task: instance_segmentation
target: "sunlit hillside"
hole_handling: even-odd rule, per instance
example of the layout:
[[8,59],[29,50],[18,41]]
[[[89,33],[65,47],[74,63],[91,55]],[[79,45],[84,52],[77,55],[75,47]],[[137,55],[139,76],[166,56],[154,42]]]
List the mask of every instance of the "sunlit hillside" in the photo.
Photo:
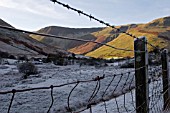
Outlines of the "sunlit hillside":
[[[170,50],[169,44],[170,36],[170,18],[168,17],[164,18],[158,19],[149,23],[145,24],[138,25],[138,26],[134,28],[130,28],[130,29],[126,31],[136,36],[137,37],[144,36],[147,38],[148,42],[157,47],[162,48],[166,48]],[[93,51],[86,54],[86,56],[89,56],[97,58],[104,58],[108,59],[116,57],[133,57],[134,53],[135,52],[128,51],[116,50],[112,48],[105,46],[101,46],[101,47]],[[117,38],[107,43],[108,44],[118,48],[128,49],[133,50],[134,48],[134,39],[131,37],[125,34],[123,34],[121,33]],[[148,46],[149,51],[152,51],[154,48],[149,45]]]

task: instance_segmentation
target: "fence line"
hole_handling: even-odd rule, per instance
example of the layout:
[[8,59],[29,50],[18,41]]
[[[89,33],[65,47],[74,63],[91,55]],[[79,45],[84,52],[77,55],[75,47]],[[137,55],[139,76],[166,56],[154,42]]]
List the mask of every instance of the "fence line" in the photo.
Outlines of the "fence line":
[[[106,102],[109,100],[105,99],[104,100],[104,95],[105,95],[107,90],[111,85],[111,84],[115,79],[115,77],[120,76],[120,77],[116,85],[113,90],[113,94],[114,94],[117,88],[120,84],[120,81],[124,80],[121,78],[124,76],[126,76],[125,82],[123,84],[122,88],[120,90],[124,96],[125,97],[127,93],[131,93],[133,90],[138,88],[144,85],[145,84],[140,84],[142,85],[132,87],[135,74],[131,79],[130,82],[128,82],[130,75],[130,73],[134,73],[134,70],[131,71],[123,73],[116,74],[108,76],[102,75],[104,76],[98,76],[95,78],[88,80],[84,80],[76,81],[68,83],[57,85],[52,85],[48,87],[39,87],[24,89],[12,89],[14,90],[0,92],[0,94],[7,94],[11,93],[13,94],[12,96],[8,110],[8,113],[9,113],[12,106],[12,103],[14,99],[14,96],[19,92],[23,92],[37,90],[47,89],[51,89],[51,103],[49,108],[47,112],[48,113],[49,113],[51,108],[52,108],[54,101],[53,92],[54,88],[57,88],[69,85],[75,85],[71,90],[68,96],[67,104],[67,111],[69,112],[73,112],[70,106],[70,97],[72,93],[79,84],[82,83],[97,82],[92,94],[91,95],[89,99],[87,107],[80,111],[84,111],[88,109],[91,109],[92,112],[92,107],[98,103],[91,102],[93,103],[90,103],[96,96],[99,91],[100,87],[100,81],[104,79],[110,77],[108,78],[113,77],[110,82],[107,86],[103,93],[102,97],[101,95],[101,100],[104,104],[105,102],[105,112],[107,113],[107,107]],[[117,99],[119,97],[115,95],[114,99],[116,103],[118,111],[118,113],[121,113],[119,109],[120,109],[119,106]],[[126,90],[124,93],[124,90],[125,86],[129,83],[129,87],[127,92]],[[158,92],[153,92],[150,98],[155,96]],[[125,99],[124,100],[124,107],[127,112],[126,104]],[[137,109],[134,105],[135,109],[133,110],[135,111],[140,108],[140,105]],[[149,84],[153,83],[154,81],[152,82],[148,81]],[[132,98],[132,102],[134,101],[133,99],[134,98],[131,94]],[[155,88],[158,87],[158,83],[155,84],[157,84]],[[137,70],[139,70],[144,67],[142,67]],[[155,107],[153,106],[150,109]],[[156,100],[152,100],[150,101],[154,101]],[[161,85],[160,83],[159,85]]]
[[[12,95],[9,106],[8,107],[7,112],[10,113],[12,105],[13,102],[17,93],[34,91],[35,90],[45,90],[50,89],[50,93],[51,101],[49,104],[49,109],[48,107],[47,113],[49,113],[54,105],[54,89],[56,88],[60,88],[65,86],[74,85],[71,89],[68,95],[67,100],[67,105],[65,109],[68,112],[73,113],[82,112],[88,110],[92,113],[94,108],[95,108],[95,105],[101,102],[104,104],[104,112],[108,113],[108,107],[107,109],[108,100],[113,99],[115,103],[116,108],[116,112],[121,113],[122,111],[121,106],[127,112],[133,112],[145,109],[145,113],[148,113],[149,111],[156,112],[164,111],[168,106],[168,105],[163,108],[160,101],[163,101],[162,97],[168,92],[169,88],[169,84],[166,84],[162,89],[162,81],[169,80],[169,78],[161,78],[159,75],[157,78],[153,76],[156,72],[160,70],[159,67],[154,69],[153,68],[148,70],[146,70],[150,72],[149,77],[150,75],[150,79],[147,80],[142,84],[135,85],[134,83],[136,75],[136,71],[147,68],[150,64],[145,64],[144,66],[140,66],[137,68],[133,70],[127,72],[116,74],[109,75],[105,76],[104,71],[102,76],[96,76],[95,78],[87,80],[79,80],[67,83],[65,83],[57,85],[52,85],[44,87],[38,87],[22,89],[16,89],[4,91],[0,91],[0,95],[12,94]],[[85,103],[84,108],[76,110],[71,107],[71,102],[70,102],[73,91],[77,91],[76,90],[80,84],[87,83],[91,83],[92,81],[95,85],[95,86],[86,102]],[[141,53],[148,52],[144,50],[131,50],[122,48],[118,48],[107,44],[89,40],[77,39],[65,37],[59,37],[54,35],[48,34],[38,33],[22,30],[9,27],[3,26],[0,25],[0,28],[19,32],[37,35],[50,37],[63,39],[79,41],[86,42],[92,42],[100,45],[104,45],[117,50],[130,51],[130,52]],[[147,85],[153,90],[148,94],[149,100],[144,100],[140,105],[136,106],[134,104],[137,100],[133,99],[137,97],[135,97],[133,91]],[[139,39],[137,37],[129,33],[122,31],[118,28],[116,28],[108,23],[106,23],[103,21],[83,12],[83,11],[70,7],[70,6],[56,0],[51,0],[52,2],[57,3],[62,6],[77,12],[99,22],[115,29],[118,31],[128,35],[134,38]],[[112,77],[111,78],[111,79],[104,89],[103,94],[98,98],[99,93],[101,93],[102,83],[101,83],[104,79]],[[126,96],[129,94],[131,98],[131,104],[133,108],[129,110],[126,106]],[[112,89],[112,95],[106,94],[108,90],[112,85],[113,82],[116,82],[115,86]],[[158,49],[160,54],[163,51],[161,50],[150,43],[143,41],[145,43],[151,46],[156,49]],[[119,100],[121,94],[123,97],[123,105],[120,105]],[[165,105],[165,103],[169,103],[169,95],[163,104]],[[144,105],[148,103],[146,102],[149,101],[149,104],[147,108],[143,108]],[[163,90],[163,88],[168,87],[166,90]],[[117,89],[121,86],[120,90]],[[164,72],[163,68],[161,72]],[[116,77],[120,77],[118,78],[116,80]],[[105,96],[110,96],[112,97],[107,97]],[[169,71],[168,69],[165,71]],[[97,100],[94,99],[97,98]]]
[[[88,80],[80,80],[68,83],[57,85],[52,85],[48,87],[39,87],[24,89],[15,89],[8,91],[1,91],[0,94],[7,94],[11,93],[12,95],[10,103],[8,109],[8,113],[9,113],[13,103],[16,93],[21,92],[31,91],[36,90],[51,89],[51,102],[48,109],[47,113],[49,113],[54,103],[53,90],[55,88],[57,88],[70,85],[75,85],[71,90],[68,96],[67,101],[67,112],[74,112],[70,106],[70,98],[72,93],[80,83],[83,83],[96,82],[96,85],[88,101],[88,103],[84,109],[77,112],[84,111],[90,109],[90,112],[92,113],[93,109],[92,109],[97,103],[92,101],[97,95],[99,92],[101,84],[100,81],[104,79],[109,77],[113,77],[107,86],[102,96],[99,100],[104,103],[106,113],[108,112],[106,103],[108,100],[109,99],[104,99],[106,92],[113,82],[114,81],[116,80],[115,77],[120,76],[120,77],[117,81],[117,83],[113,89],[112,90],[112,94],[116,94],[115,93],[118,87],[118,86],[122,85],[119,83],[124,79],[122,79],[125,75],[126,77],[125,82],[124,82],[122,87],[121,88],[121,93],[124,97],[124,109],[127,111],[129,111],[126,106],[126,101],[125,103],[126,98],[127,97],[125,97],[127,93],[131,93],[132,104],[134,102],[134,98],[133,93],[132,91],[137,89],[147,84],[151,84],[152,82],[152,91],[150,96],[149,97],[150,108],[149,106],[148,110],[151,110],[157,111],[159,110],[154,107],[157,106],[158,106],[158,103],[161,99],[162,95],[160,89],[160,85],[161,87],[162,83],[160,83],[156,80],[153,79],[155,78],[151,76],[151,82],[149,79],[146,83],[134,86],[133,82],[135,74],[130,81],[130,84],[128,81],[130,76],[130,74],[132,74],[136,71],[140,70],[149,66],[147,63],[146,65],[130,71],[112,75],[105,76],[103,73],[103,76],[98,76],[95,78]],[[120,113],[121,113],[121,109],[119,107],[118,101],[117,99],[119,95],[116,95],[113,97],[117,107],[117,112]],[[133,112],[139,110],[146,102],[144,101],[143,103],[136,107],[133,104],[132,106],[134,107],[134,111],[131,112]],[[152,68],[149,70],[151,75],[152,73],[154,76],[156,71],[160,70],[160,67],[154,69]],[[128,89],[124,89],[125,87],[128,83],[129,83],[129,86],[128,91],[124,91]],[[160,110],[158,111],[162,111],[161,110],[160,106],[159,106]]]
[[[53,105],[53,100],[54,102],[53,95],[53,89],[56,88],[65,86],[73,84],[76,84],[74,88],[70,91],[68,98],[68,111],[70,111],[71,110],[69,101],[70,99],[71,94],[73,90],[77,87],[78,84],[83,83],[94,82],[96,81],[97,83],[95,88],[92,94],[89,99],[89,105],[87,105],[87,107],[88,109],[90,105],[91,107],[93,104],[97,104],[95,103],[90,103],[91,99],[92,101],[95,96],[96,98],[97,93],[99,92],[100,86],[100,80],[103,80],[104,78],[111,77],[111,76],[103,76],[105,75],[99,77],[98,75],[96,78],[88,80],[77,81],[63,84],[57,85],[52,85],[48,87],[39,87],[24,89],[12,89],[14,90],[0,92],[0,94],[4,94],[2,95],[11,93],[13,94],[12,96],[8,110],[9,113],[10,111],[10,109],[12,105],[13,99],[14,101],[14,96],[19,92],[23,92],[36,90],[47,89],[51,89],[51,95],[52,101],[49,109],[51,109],[51,108]],[[111,80],[111,83],[109,83],[104,92],[101,99],[103,100],[101,101],[105,101],[104,102],[108,100],[104,100],[104,96],[107,90],[110,86],[114,79],[116,77],[120,75],[121,75],[121,76],[113,91],[113,93],[115,92],[117,88],[120,83],[120,80],[121,82],[123,76],[125,76],[125,74],[129,74],[128,75],[126,79],[125,84],[123,84],[123,88],[121,89],[124,94],[126,93],[123,90],[127,82],[131,72],[135,72],[133,71],[129,71],[129,72],[117,74],[114,74],[112,77],[114,78]],[[130,86],[129,86],[129,90],[131,90],[134,88],[130,89],[132,87]],[[132,81],[131,80],[130,85],[132,84],[133,78]]]

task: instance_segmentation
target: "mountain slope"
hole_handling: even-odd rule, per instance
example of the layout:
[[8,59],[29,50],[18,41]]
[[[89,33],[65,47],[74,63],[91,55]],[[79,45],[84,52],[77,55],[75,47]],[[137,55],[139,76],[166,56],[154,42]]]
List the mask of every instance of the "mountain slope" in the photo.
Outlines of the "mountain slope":
[[[93,41],[102,43],[106,43],[112,40],[113,38],[114,40],[114,36],[111,34],[112,28],[106,28],[102,30],[101,31],[92,33],[86,36],[91,37],[91,39],[95,39],[91,41]],[[94,50],[99,47],[102,45],[100,45],[92,42],[88,42],[88,43],[83,44],[79,46],[73,48],[68,51],[75,53],[76,54],[84,54],[89,52],[90,51]]]
[[4,26],[13,27],[11,25],[4,21],[5,20],[0,19],[0,25]]
[[[0,52],[9,53],[7,54],[16,55],[36,55],[43,54],[41,55],[54,54],[64,54],[65,52],[61,50],[58,49],[58,48],[46,45],[34,39],[33,39],[26,34],[22,33],[20,33],[4,29],[0,29]],[[0,19],[0,25],[11,27],[13,27],[12,26]]]
[[[129,32],[134,35],[138,37],[141,36],[146,36],[149,43],[153,44],[153,45],[158,47],[161,48],[166,48],[170,50],[170,17],[166,17],[158,19],[157,19],[153,21],[146,24],[142,24],[138,25],[135,27],[128,29],[127,32]],[[103,58],[108,59],[116,57],[132,57],[134,56],[133,52],[122,51],[113,49],[106,46],[101,46],[101,47],[93,51],[86,54],[86,56],[89,56],[99,58]],[[134,39],[131,37],[124,34],[121,34],[115,39],[107,43],[107,44],[120,48],[129,49],[133,50],[134,46],[133,45]],[[150,50],[151,52],[154,48],[148,45],[149,52]]]
[[[123,34],[123,32],[128,32],[138,37],[142,36],[146,36],[149,42],[150,43],[160,48],[168,48],[170,51],[170,17],[166,17],[157,19],[145,24],[132,24],[120,26],[115,26],[121,30],[119,31],[115,31],[117,30],[110,28],[112,27],[100,28],[91,28],[81,29],[69,28],[57,27],[53,26],[44,28],[36,32],[43,33],[52,34],[58,36],[64,36],[72,38],[83,39],[94,41],[102,43],[106,43],[115,47],[124,49],[128,49],[132,50],[134,49],[133,45],[134,41],[132,37]],[[98,58],[104,58],[125,57],[133,57],[135,53],[124,51],[116,50],[112,48],[94,43],[90,42],[84,43],[86,42],[74,41],[60,39],[56,39],[48,37],[43,37],[31,35],[33,38],[42,42],[68,50],[70,52],[77,54],[83,54],[87,56]],[[149,51],[152,51],[154,48],[150,46],[148,46]]]
[[[114,29],[110,27],[108,27],[102,30],[97,32],[91,33],[91,37],[92,36],[96,38],[94,41],[102,43],[106,43],[111,41],[118,37],[120,32],[119,32]],[[102,46],[102,45],[97,44],[95,43],[90,42],[86,43],[71,49],[69,51],[74,53],[77,54],[85,54],[90,52]],[[129,25],[121,26],[117,26],[117,28],[121,29],[121,32],[124,32],[131,28],[137,27],[136,26],[135,24],[131,24]]]
[[[36,32],[40,33],[51,34],[53,35],[67,37],[74,38],[89,39],[89,37],[84,36],[86,35],[100,30],[103,28],[69,28],[53,26],[48,26],[50,27],[46,27],[41,29]],[[63,49],[67,49],[66,50],[82,44],[84,44],[84,42],[69,40],[58,39],[56,38],[46,37],[31,35],[29,35],[33,38],[37,40],[50,45],[59,47]],[[91,36],[90,38],[92,38]]]

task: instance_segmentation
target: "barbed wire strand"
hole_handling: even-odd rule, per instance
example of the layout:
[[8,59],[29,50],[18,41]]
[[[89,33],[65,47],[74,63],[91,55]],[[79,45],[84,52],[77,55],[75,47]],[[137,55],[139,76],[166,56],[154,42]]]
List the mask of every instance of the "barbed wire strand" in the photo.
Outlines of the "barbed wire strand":
[[[85,80],[74,81],[69,83],[65,83],[58,85],[53,85],[53,88],[61,87],[69,85],[76,84],[78,82],[82,83],[95,82],[96,80],[96,78],[93,79]],[[45,89],[50,89],[50,87],[36,87],[34,88],[19,89],[15,89],[15,92],[23,92],[36,90]],[[8,94],[14,92],[10,90],[8,91],[1,91],[0,94]],[[98,79],[105,79],[103,77],[99,77]],[[98,76],[97,75],[97,77],[98,77]]]
[[[67,4],[65,4],[57,0],[49,0],[55,3],[57,3],[62,6],[66,8],[76,12],[80,15],[81,14],[91,19],[89,20],[93,20],[92,19],[100,23],[112,28],[115,29],[120,32],[121,30],[121,29],[114,27],[116,26],[111,25],[108,23],[104,22],[104,21],[99,19],[95,17],[90,14],[85,13],[82,11],[75,8],[71,7]],[[136,37],[129,33],[122,31],[122,33],[123,33],[130,36],[134,38],[136,38]]]
[[[49,0],[52,1],[54,3],[56,3],[64,7],[73,11],[77,12],[79,15],[80,17],[80,13],[81,14],[91,19],[89,20],[93,20],[92,19],[100,23],[112,28],[118,31],[119,32],[127,35],[134,38],[137,38],[135,35],[131,34],[128,32],[122,31],[121,29],[117,28],[114,26],[106,22],[105,22],[102,20],[95,17],[90,14],[85,13],[82,11],[78,9],[74,8],[67,4],[65,4],[57,0]],[[156,49],[160,50],[161,51],[159,48],[148,42],[146,42],[146,43]]]
[[[115,77],[120,75],[124,76],[122,75],[130,72],[134,72],[135,70],[139,70],[147,66],[142,66],[144,67],[140,67],[134,70],[123,73],[120,73],[108,76],[105,76],[101,75],[103,76],[98,76],[95,78],[87,80],[83,80],[75,81],[67,83],[65,83],[58,85],[53,85],[53,88],[61,87],[73,84],[76,84],[78,82],[84,83],[100,80],[106,78],[115,76]],[[14,90],[17,92],[23,92],[35,90],[46,89],[50,89],[50,87],[37,87],[33,88],[20,89]],[[8,91],[3,91],[1,92],[0,90],[0,94],[8,94],[13,92],[10,90]]]
[[[72,110],[70,106],[70,97],[72,93],[78,85],[80,83],[97,82],[96,85],[95,89],[94,89],[92,94],[89,100],[91,101],[92,100],[96,97],[100,89],[100,80],[101,80],[107,77],[104,76],[97,76],[96,78],[88,80],[76,81],[68,83],[57,85],[52,85],[49,87],[39,87],[24,89],[14,89],[11,91],[4,91],[0,92],[0,94],[7,94],[12,93],[12,96],[8,110],[8,113],[9,113],[12,106],[12,102],[14,101],[14,97],[16,92],[23,92],[35,90],[46,89],[51,89],[51,103],[47,113],[49,113],[51,108],[52,107],[54,102],[53,93],[53,88],[61,87],[69,85],[75,84],[75,85],[71,90],[68,96],[67,101],[68,110],[72,113]],[[102,96],[102,100],[104,103],[105,108],[105,112],[107,113],[107,104],[106,104],[104,99],[103,98],[106,93],[106,92],[112,83],[115,78],[115,77],[119,75],[120,77],[115,87],[114,86],[113,95],[116,91],[118,86],[119,86],[123,76],[124,76],[127,74],[128,74],[124,84],[121,90],[123,92],[124,100],[124,107],[127,112],[129,112],[128,111],[125,104],[126,97],[124,92],[124,88],[127,83],[128,79],[129,79],[130,73],[134,72],[136,69],[125,73],[117,74],[112,75],[113,78],[112,79],[106,88],[103,95]],[[38,33],[26,31],[8,27],[2,26],[0,26],[0,28],[11,30],[19,32],[27,33],[37,35],[52,37],[57,38],[63,39],[80,41],[97,43],[98,44],[105,45],[112,48],[119,50],[130,51],[134,51],[115,47],[107,44],[93,41],[87,40],[77,39],[65,37],[58,37],[54,35]],[[156,111],[160,111],[161,106],[157,106],[158,101],[159,102],[162,95],[160,90],[160,86],[163,84],[158,82],[160,81],[156,81],[156,85],[153,84],[153,91],[151,97],[150,95],[151,101],[155,101],[155,104],[152,104],[151,108],[155,110]],[[78,12],[80,14],[91,17],[89,18],[97,21],[110,27],[116,28],[113,26],[112,26],[109,24],[92,16],[82,12],[82,11],[76,9],[57,1],[58,0],[51,0],[58,3],[63,6]],[[133,102],[133,94],[132,90],[142,86],[135,86],[133,89],[131,86],[133,83],[134,76],[133,75],[131,82],[130,80],[129,90],[131,90],[127,92],[131,92],[132,100],[132,104]],[[118,96],[115,96],[114,99],[117,107],[117,111],[120,113],[121,113],[117,99]],[[93,103],[89,103],[86,109],[90,109],[90,113],[92,113],[92,104],[95,104]],[[136,110],[143,106],[146,102],[145,102],[136,108],[134,109]],[[132,37],[137,38],[131,34],[124,32],[122,32]],[[158,109],[154,109],[156,105]],[[160,97],[158,100],[156,96]],[[143,68],[144,67],[140,67],[139,69]],[[154,47],[156,46],[150,45]],[[157,88],[158,90],[157,92],[156,90]],[[118,29],[117,29],[118,31],[120,30]],[[148,43],[147,43],[147,44],[151,45]],[[147,84],[149,82],[148,80]],[[154,97],[154,100],[151,100],[153,99]],[[145,67],[148,65],[144,66]],[[112,76],[107,76],[110,77]],[[142,85],[144,85],[143,83]]]
[[[69,40],[79,41],[84,42],[90,42],[95,43],[100,45],[104,45],[111,48],[118,50],[126,51],[133,52],[135,51],[133,50],[121,48],[118,48],[108,44],[100,42],[90,40],[80,39],[66,37],[53,35],[51,34],[40,33],[28,31],[14,28],[0,25],[0,28],[10,30],[24,33],[36,35],[50,37],[62,39]],[[136,52],[140,52],[140,51],[136,51]],[[141,51],[141,52],[145,52],[143,51]]]

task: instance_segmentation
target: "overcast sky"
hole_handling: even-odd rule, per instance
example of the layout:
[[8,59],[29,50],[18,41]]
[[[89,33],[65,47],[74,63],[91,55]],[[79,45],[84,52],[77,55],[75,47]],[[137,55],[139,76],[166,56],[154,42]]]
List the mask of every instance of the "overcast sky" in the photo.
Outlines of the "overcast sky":
[[[20,29],[28,30],[32,31],[37,30],[43,27],[53,25],[57,26],[72,27],[80,27],[78,28],[87,27],[97,27],[104,26],[99,23],[95,21],[90,21],[90,19],[84,16],[79,16],[77,13],[67,9],[57,4],[50,2],[50,0],[0,0],[0,18],[4,20],[13,26]],[[107,22],[113,25],[119,25],[135,23],[143,23],[148,22],[154,19],[167,16],[170,16],[170,0],[61,0],[59,1],[68,4],[73,7],[83,10],[83,11]]]

